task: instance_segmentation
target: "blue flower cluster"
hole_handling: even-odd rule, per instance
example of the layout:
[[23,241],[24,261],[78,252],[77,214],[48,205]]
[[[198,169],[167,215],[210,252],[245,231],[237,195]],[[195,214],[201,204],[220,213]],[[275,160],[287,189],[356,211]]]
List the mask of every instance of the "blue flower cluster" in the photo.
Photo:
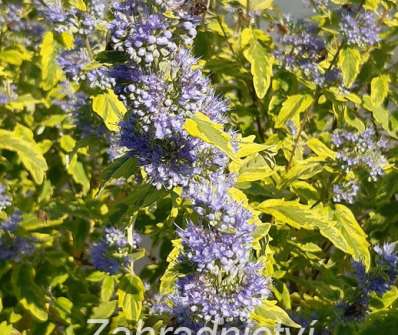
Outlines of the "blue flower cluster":
[[97,88],[102,90],[111,89],[114,87],[115,83],[114,79],[109,75],[109,71],[104,65],[93,69],[87,70],[87,69],[92,61],[86,48],[78,42],[75,45],[75,49],[62,52],[57,59],[58,63],[69,80],[75,82],[87,81],[87,82],[91,88]]
[[[359,173],[366,173],[369,181],[377,181],[380,177],[384,175],[384,168],[387,164],[387,160],[382,151],[388,148],[388,142],[382,138],[378,140],[374,128],[370,127],[360,133],[356,132],[352,132],[340,129],[335,131],[332,136],[332,143],[337,152],[337,159],[344,173],[348,175],[355,175]],[[334,186],[335,200],[338,202],[342,200],[352,204],[359,190],[358,180],[353,179]]]
[[379,25],[377,15],[373,12],[364,10],[360,10],[360,12],[352,11],[343,11],[342,15],[342,19],[340,25],[340,29],[342,34],[345,38],[348,44],[348,45],[357,46],[361,48],[372,46],[378,43],[380,39],[379,35],[381,30]]
[[153,184],[159,188],[164,187],[169,189],[175,186],[186,186],[193,176],[206,174],[210,171],[217,171],[224,168],[228,162],[226,155],[212,146],[189,136],[183,128],[186,119],[193,116],[197,112],[201,112],[209,116],[213,121],[222,122],[226,108],[225,104],[216,96],[208,81],[199,70],[193,70],[192,66],[197,61],[183,48],[169,57],[169,71],[147,72],[134,66],[122,65],[115,68],[112,73],[116,81],[116,93],[131,111],[129,117],[121,125],[121,144],[135,156],[148,174]]
[[360,186],[358,180],[354,179],[350,180],[347,180],[333,186],[333,200],[338,203],[345,202],[352,204],[354,203],[360,190]]
[[216,320],[237,324],[244,324],[255,307],[269,296],[270,281],[262,275],[261,266],[251,260],[252,233],[255,227],[250,222],[253,214],[239,202],[234,200],[229,191],[235,180],[225,172],[230,159],[217,148],[189,135],[184,128],[185,121],[200,111],[218,124],[226,124],[227,104],[217,96],[208,79],[197,66],[197,61],[187,49],[196,33],[195,27],[198,21],[185,1],[158,1],[139,3],[128,1],[116,5],[114,9],[115,20],[111,24],[111,48],[128,55],[129,61],[114,66],[110,72],[116,83],[114,90],[130,111],[120,125],[120,145],[131,154],[144,169],[151,183],[158,188],[182,187],[182,197],[193,206],[186,227],[180,228],[177,233],[181,239],[183,248],[177,261],[194,270],[177,281],[175,292],[167,298],[173,307],[159,306],[155,310],[169,311],[184,325],[197,325]]
[[335,68],[324,70],[320,64],[324,59],[327,54],[326,43],[324,39],[319,33],[319,28],[312,23],[302,20],[294,21],[288,16],[283,24],[283,31],[280,32],[279,45],[276,55],[282,62],[283,66],[289,71],[298,71],[307,79],[315,82],[317,85],[322,86],[328,83],[332,83],[338,80],[340,76],[339,71]]
[[217,320],[239,325],[248,321],[249,313],[269,295],[270,280],[261,275],[261,266],[250,261],[250,254],[254,225],[249,223],[252,214],[228,194],[234,179],[221,174],[213,174],[210,179],[202,178],[195,182],[190,183],[184,192],[184,196],[191,201],[193,210],[197,216],[195,224],[191,221],[185,229],[178,232],[184,248],[179,261],[186,261],[194,265],[196,272],[177,281],[177,291],[172,297],[173,304],[179,308],[173,312],[181,317],[181,313],[190,315],[189,319],[194,320],[199,324]]
[[112,89],[114,85],[114,81],[105,66],[97,67],[93,67],[92,51],[102,46],[102,42],[107,25],[106,16],[109,11],[107,3],[102,0],[93,0],[88,3],[87,8],[67,8],[58,2],[51,4],[44,4],[40,2],[36,5],[41,14],[47,21],[51,28],[56,32],[61,33],[63,32],[72,33],[74,37],[74,47],[61,53],[57,58],[58,63],[69,80],[76,83],[86,81],[90,87],[103,90]]
[[[191,45],[196,35],[196,21],[191,16],[181,15],[184,12],[180,10],[176,11],[177,17],[166,16],[161,10],[171,8],[179,8],[178,2],[157,1],[153,3],[140,4],[131,2],[126,2],[115,5],[115,18],[110,25],[111,36],[111,45],[114,50],[126,52],[133,63],[149,67],[154,63],[158,63],[172,54],[177,50],[178,46],[183,46],[187,47]],[[136,15],[144,11],[151,14],[145,15]]]
[[[29,11],[23,6],[19,4],[6,2],[0,2],[0,26],[2,30],[6,29],[8,31],[15,33],[20,33],[18,39],[22,38],[24,45],[35,47],[37,44],[38,39],[43,35],[44,29],[43,25],[39,22],[32,20],[28,19]],[[2,39],[2,43],[6,43],[6,40]],[[14,39],[18,36],[14,34]]]
[[[360,262],[353,262],[352,266],[354,270],[356,280],[358,284],[358,291],[353,303],[346,303],[342,305],[344,312],[345,318],[350,319],[363,319],[368,311],[369,305],[370,293],[374,292],[381,295],[389,291],[396,282],[398,278],[398,254],[396,250],[396,243],[387,243],[382,246],[375,246],[374,250],[376,254],[375,265],[375,269],[367,273],[364,265]],[[353,308],[354,305],[362,307],[354,314],[350,312]]]
[[20,212],[16,212],[4,221],[0,223],[0,263],[6,261],[19,261],[24,257],[32,255],[35,249],[34,246],[34,241],[33,239],[21,236],[18,235],[19,224],[21,220]]
[[99,25],[106,26],[105,16],[107,12],[107,2],[103,0],[95,0],[87,1],[88,4],[83,6],[84,3],[77,7],[68,8],[64,7],[61,1],[57,1],[50,3],[38,0],[34,0],[35,7],[48,22],[48,24],[58,33],[67,32],[84,36],[93,33]]
[[127,231],[112,227],[104,229],[104,235],[102,240],[92,246],[91,251],[91,256],[92,262],[97,269],[111,274],[115,274],[119,272],[124,268],[129,266],[131,263],[131,259],[130,255],[132,250],[136,249],[141,240],[140,236],[134,233],[132,246],[128,241]]

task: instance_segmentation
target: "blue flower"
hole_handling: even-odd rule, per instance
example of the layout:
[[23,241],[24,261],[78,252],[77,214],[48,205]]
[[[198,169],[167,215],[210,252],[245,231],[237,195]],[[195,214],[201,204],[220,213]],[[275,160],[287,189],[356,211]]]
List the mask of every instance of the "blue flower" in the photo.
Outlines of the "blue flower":
[[21,217],[20,212],[16,212],[6,220],[0,223],[0,262],[5,261],[14,261],[18,262],[24,257],[32,255],[35,249],[34,244],[34,240],[31,238],[18,235],[18,230],[20,226]]
[[[176,311],[181,315],[181,309],[185,310],[189,319],[203,324],[210,321],[228,322],[230,324],[246,322],[254,308],[270,295],[269,287],[270,281],[262,276],[260,271],[261,267],[256,264],[247,264],[244,266],[236,268],[234,272],[222,275],[214,275],[209,272],[192,274],[178,280],[176,291],[172,298]],[[178,321],[184,322],[187,319]]]
[[346,11],[342,13],[342,19],[340,24],[340,28],[341,32],[346,39],[348,44],[353,46],[357,46],[363,48],[374,45],[380,41],[379,35],[381,30],[378,23],[378,19],[374,12],[362,10],[358,13]]
[[99,270],[113,274],[121,272],[123,268],[127,267],[131,262],[129,255],[131,249],[136,249],[140,240],[139,235],[134,234],[133,245],[130,245],[125,231],[114,227],[105,228],[103,239],[92,246],[91,251],[91,257],[93,265]]

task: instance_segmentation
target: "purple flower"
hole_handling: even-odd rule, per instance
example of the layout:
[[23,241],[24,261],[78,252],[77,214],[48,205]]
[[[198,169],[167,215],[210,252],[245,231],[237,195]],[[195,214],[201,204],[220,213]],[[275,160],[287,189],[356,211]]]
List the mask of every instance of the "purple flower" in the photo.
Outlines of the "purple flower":
[[3,222],[0,223],[0,263],[3,261],[19,261],[24,257],[32,255],[35,249],[34,246],[34,240],[31,238],[18,235],[18,230],[20,226],[21,217],[20,212],[15,212],[13,215]]
[[116,50],[126,52],[135,64],[148,67],[163,60],[168,58],[178,50],[177,45],[189,46],[193,43],[193,39],[196,35],[196,23],[191,17],[184,17],[174,18],[165,15],[160,11],[153,11],[152,7],[157,5],[151,2],[138,4],[132,4],[128,1],[114,6],[114,13],[115,19],[110,23],[111,39],[111,45]]
[[333,200],[336,202],[346,202],[350,204],[353,204],[360,190],[360,186],[357,180],[350,180],[348,181],[343,181],[342,183],[336,184],[333,187]]
[[60,66],[69,80],[73,81],[78,82],[84,78],[84,68],[90,63],[90,59],[86,51],[82,48],[78,48],[73,50],[65,51],[59,55],[57,61]]
[[357,46],[363,48],[377,44],[380,40],[379,34],[381,30],[378,23],[378,19],[374,12],[363,10],[358,14],[351,12],[346,11],[342,13],[342,19],[340,24],[340,28],[341,32],[346,39],[348,44],[353,46]]
[[[331,75],[331,71],[326,71],[320,66],[326,51],[327,53],[325,40],[321,36],[319,32],[319,28],[312,23],[302,20],[294,22],[290,18],[286,18],[284,23],[289,31],[280,35],[279,42],[279,46],[275,55],[281,60],[283,66],[289,71],[301,73],[304,77],[314,82],[319,86],[323,86],[327,83],[332,83],[331,79],[336,79]],[[337,71],[335,69],[330,70]]]
[[377,181],[380,176],[384,175],[384,168],[388,161],[382,153],[382,152],[388,145],[384,139],[377,139],[375,131],[371,126],[361,133],[356,133],[343,130],[336,130],[332,136],[332,142],[335,148],[339,150],[337,153],[337,158],[340,163],[343,170],[347,172],[354,171],[363,170],[367,172],[369,176],[368,179],[371,181]]
[[209,272],[190,275],[178,280],[175,294],[171,297],[177,312],[184,309],[191,320],[205,323],[211,321],[227,322],[231,324],[244,322],[248,320],[250,313],[265,299],[270,295],[269,285],[270,281],[262,276],[260,272],[261,267],[256,264],[248,264],[244,267],[236,268],[234,272],[223,277],[211,274]]
[[91,251],[91,257],[93,265],[100,270],[111,274],[115,274],[119,272],[130,264],[131,260],[129,256],[130,250],[137,248],[138,243],[140,243],[140,239],[139,235],[134,234],[133,245],[129,244],[126,231],[114,227],[105,228],[103,239],[92,246]]
[[119,66],[112,70],[112,74],[116,82],[116,91],[119,97],[128,107],[130,114],[121,124],[120,144],[130,152],[146,170],[153,184],[157,187],[170,188],[177,185],[184,186],[196,175],[206,175],[213,171],[224,169],[228,161],[226,155],[212,146],[188,135],[183,127],[186,120],[198,112],[205,113],[216,122],[225,122],[226,104],[216,96],[208,81],[199,70],[193,70],[192,66],[197,62],[186,50],[181,50],[171,62],[172,73],[146,74],[137,69],[124,66]]

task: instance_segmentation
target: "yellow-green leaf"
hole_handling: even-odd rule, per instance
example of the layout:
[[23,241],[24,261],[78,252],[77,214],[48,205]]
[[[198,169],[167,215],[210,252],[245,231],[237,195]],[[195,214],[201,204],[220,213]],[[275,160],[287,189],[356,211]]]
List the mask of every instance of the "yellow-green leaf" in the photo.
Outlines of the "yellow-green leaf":
[[40,48],[41,64],[41,70],[42,80],[41,87],[45,90],[49,90],[55,86],[58,81],[62,78],[62,71],[58,65],[56,61],[56,43],[52,32],[48,32],[43,36],[43,41]]
[[177,239],[172,241],[173,248],[167,258],[168,265],[166,270],[160,280],[160,288],[159,290],[160,294],[165,295],[170,294],[174,289],[177,278],[177,274],[175,270],[175,266],[177,263],[178,257],[183,248],[181,239]]
[[232,146],[231,141],[231,136],[223,131],[223,126],[212,121],[205,115],[201,113],[196,113],[192,118],[187,120],[184,125],[184,129],[192,136],[200,139],[205,142],[213,145],[228,155],[231,159],[236,160],[236,154]]
[[28,61],[32,59],[32,54],[23,47],[19,46],[14,49],[7,49],[0,52],[0,61],[2,61],[8,64],[19,66],[21,65],[23,61]]
[[364,6],[367,9],[375,11],[377,9],[381,2],[381,0],[366,0]]
[[62,32],[61,34],[61,38],[63,43],[67,50],[68,49],[72,49],[74,46],[74,38],[73,34],[72,34],[68,32]]
[[274,199],[265,201],[258,206],[258,209],[275,217],[278,221],[287,223],[295,228],[313,229],[317,228],[323,236],[331,241],[334,246],[346,253],[352,255],[355,260],[362,261],[368,269],[370,265],[370,255],[368,250],[369,244],[367,240],[367,236],[357,222],[349,209],[342,205],[337,205],[335,211],[328,208],[318,207],[312,208],[309,206],[301,204],[295,201],[286,201],[282,199]]
[[123,118],[127,111],[125,106],[118,98],[112,90],[109,90],[105,93],[101,94],[94,97],[92,103],[93,110],[102,118],[107,128],[112,131],[119,131],[119,123]]
[[320,157],[324,158],[328,158],[335,159],[336,157],[336,153],[325,145],[325,144],[318,139],[316,138],[311,138],[307,143],[308,147]]
[[16,335],[20,333],[14,329],[12,325],[8,325],[6,321],[4,321],[0,323],[0,334],[3,335]]
[[272,68],[274,61],[272,54],[267,53],[266,49],[254,38],[254,32],[253,37],[250,43],[250,47],[244,51],[244,55],[251,65],[251,71],[253,78],[253,84],[258,98],[263,99],[268,90],[271,82],[272,72]]
[[69,135],[63,135],[60,140],[60,144],[61,148],[67,152],[72,152],[76,144],[76,140],[72,137]]
[[259,307],[257,307],[251,317],[255,321],[257,321],[260,326],[273,328],[276,325],[280,324],[291,327],[298,328],[301,326],[291,320],[289,316],[283,309],[276,305],[276,301],[265,300]]
[[263,212],[271,215],[277,220],[283,223],[287,223],[293,227],[298,229],[302,228],[307,229],[314,229],[314,220],[321,220],[313,211],[309,210],[307,206],[299,204],[298,202],[292,201],[286,201],[282,199],[271,199],[263,202],[256,208]]
[[81,11],[87,11],[87,7],[84,1],[85,0],[69,0],[67,1],[71,4],[70,5]]
[[[18,298],[19,302],[25,310],[29,311],[33,317],[42,322],[46,321],[48,319],[47,306],[46,307],[45,292],[34,281],[35,276],[35,272],[31,265],[23,264],[13,269],[12,277],[11,281],[13,286],[13,290]],[[29,285],[25,284],[29,281]]]
[[342,72],[343,80],[344,84],[347,88],[351,87],[354,82],[360,71],[361,63],[361,55],[358,49],[347,47],[340,51],[339,60],[338,64]]
[[389,125],[390,115],[388,109],[385,108],[382,104],[378,105],[374,105],[371,98],[367,95],[363,97],[363,107],[371,112],[373,116],[377,123],[379,123],[384,129],[388,131],[389,129]]
[[127,274],[120,280],[118,294],[118,305],[122,308],[124,315],[127,320],[134,321],[138,321],[140,318],[142,309],[142,305],[144,298],[144,285],[141,279],[137,276],[133,274]]
[[90,187],[90,182],[85,171],[83,164],[80,162],[78,160],[77,154],[73,154],[72,158],[67,167],[67,172],[72,176],[76,183],[80,184],[82,186],[82,190],[83,194],[85,194],[89,191]]
[[269,165],[264,158],[260,155],[256,155],[246,160],[244,164],[240,168],[238,179],[238,182],[242,183],[243,182],[250,182],[264,179],[272,175],[274,171]]
[[371,259],[369,249],[369,243],[367,240],[367,236],[357,221],[351,210],[347,207],[338,203],[335,208],[334,215],[337,222],[337,227],[347,241],[348,241],[351,248],[351,252],[349,252],[355,260],[363,262],[368,270],[370,267]]
[[275,127],[280,128],[284,127],[287,121],[291,120],[295,123],[296,127],[300,124],[300,114],[304,112],[310,108],[313,102],[313,98],[309,95],[292,95],[287,98],[284,102],[280,111],[275,121]]
[[373,105],[377,106],[383,104],[384,101],[388,95],[389,91],[390,76],[388,75],[382,75],[373,79],[371,83],[371,101]]
[[16,152],[21,160],[26,169],[28,170],[37,184],[41,184],[43,182],[45,174],[48,168],[46,161],[43,156],[41,149],[35,141],[31,138],[25,137],[18,133],[0,129],[0,149],[4,149]]

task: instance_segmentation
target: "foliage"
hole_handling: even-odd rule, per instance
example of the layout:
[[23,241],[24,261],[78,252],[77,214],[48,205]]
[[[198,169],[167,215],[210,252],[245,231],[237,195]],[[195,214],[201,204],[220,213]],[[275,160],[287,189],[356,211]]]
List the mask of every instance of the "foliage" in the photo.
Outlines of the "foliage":
[[304,0],[311,15],[302,21],[283,14],[275,0],[148,1],[52,0],[1,1],[0,6],[0,334],[93,334],[96,328],[88,319],[110,319],[109,332],[118,327],[136,328],[140,320],[156,329],[170,325],[187,326],[195,329],[219,318],[228,325],[243,328],[249,324],[274,328],[281,323],[293,332],[315,320],[318,334],[372,334],[380,330],[390,333],[397,329],[398,287],[397,225],[398,185],[398,89],[397,65],[398,7],[394,0]]

